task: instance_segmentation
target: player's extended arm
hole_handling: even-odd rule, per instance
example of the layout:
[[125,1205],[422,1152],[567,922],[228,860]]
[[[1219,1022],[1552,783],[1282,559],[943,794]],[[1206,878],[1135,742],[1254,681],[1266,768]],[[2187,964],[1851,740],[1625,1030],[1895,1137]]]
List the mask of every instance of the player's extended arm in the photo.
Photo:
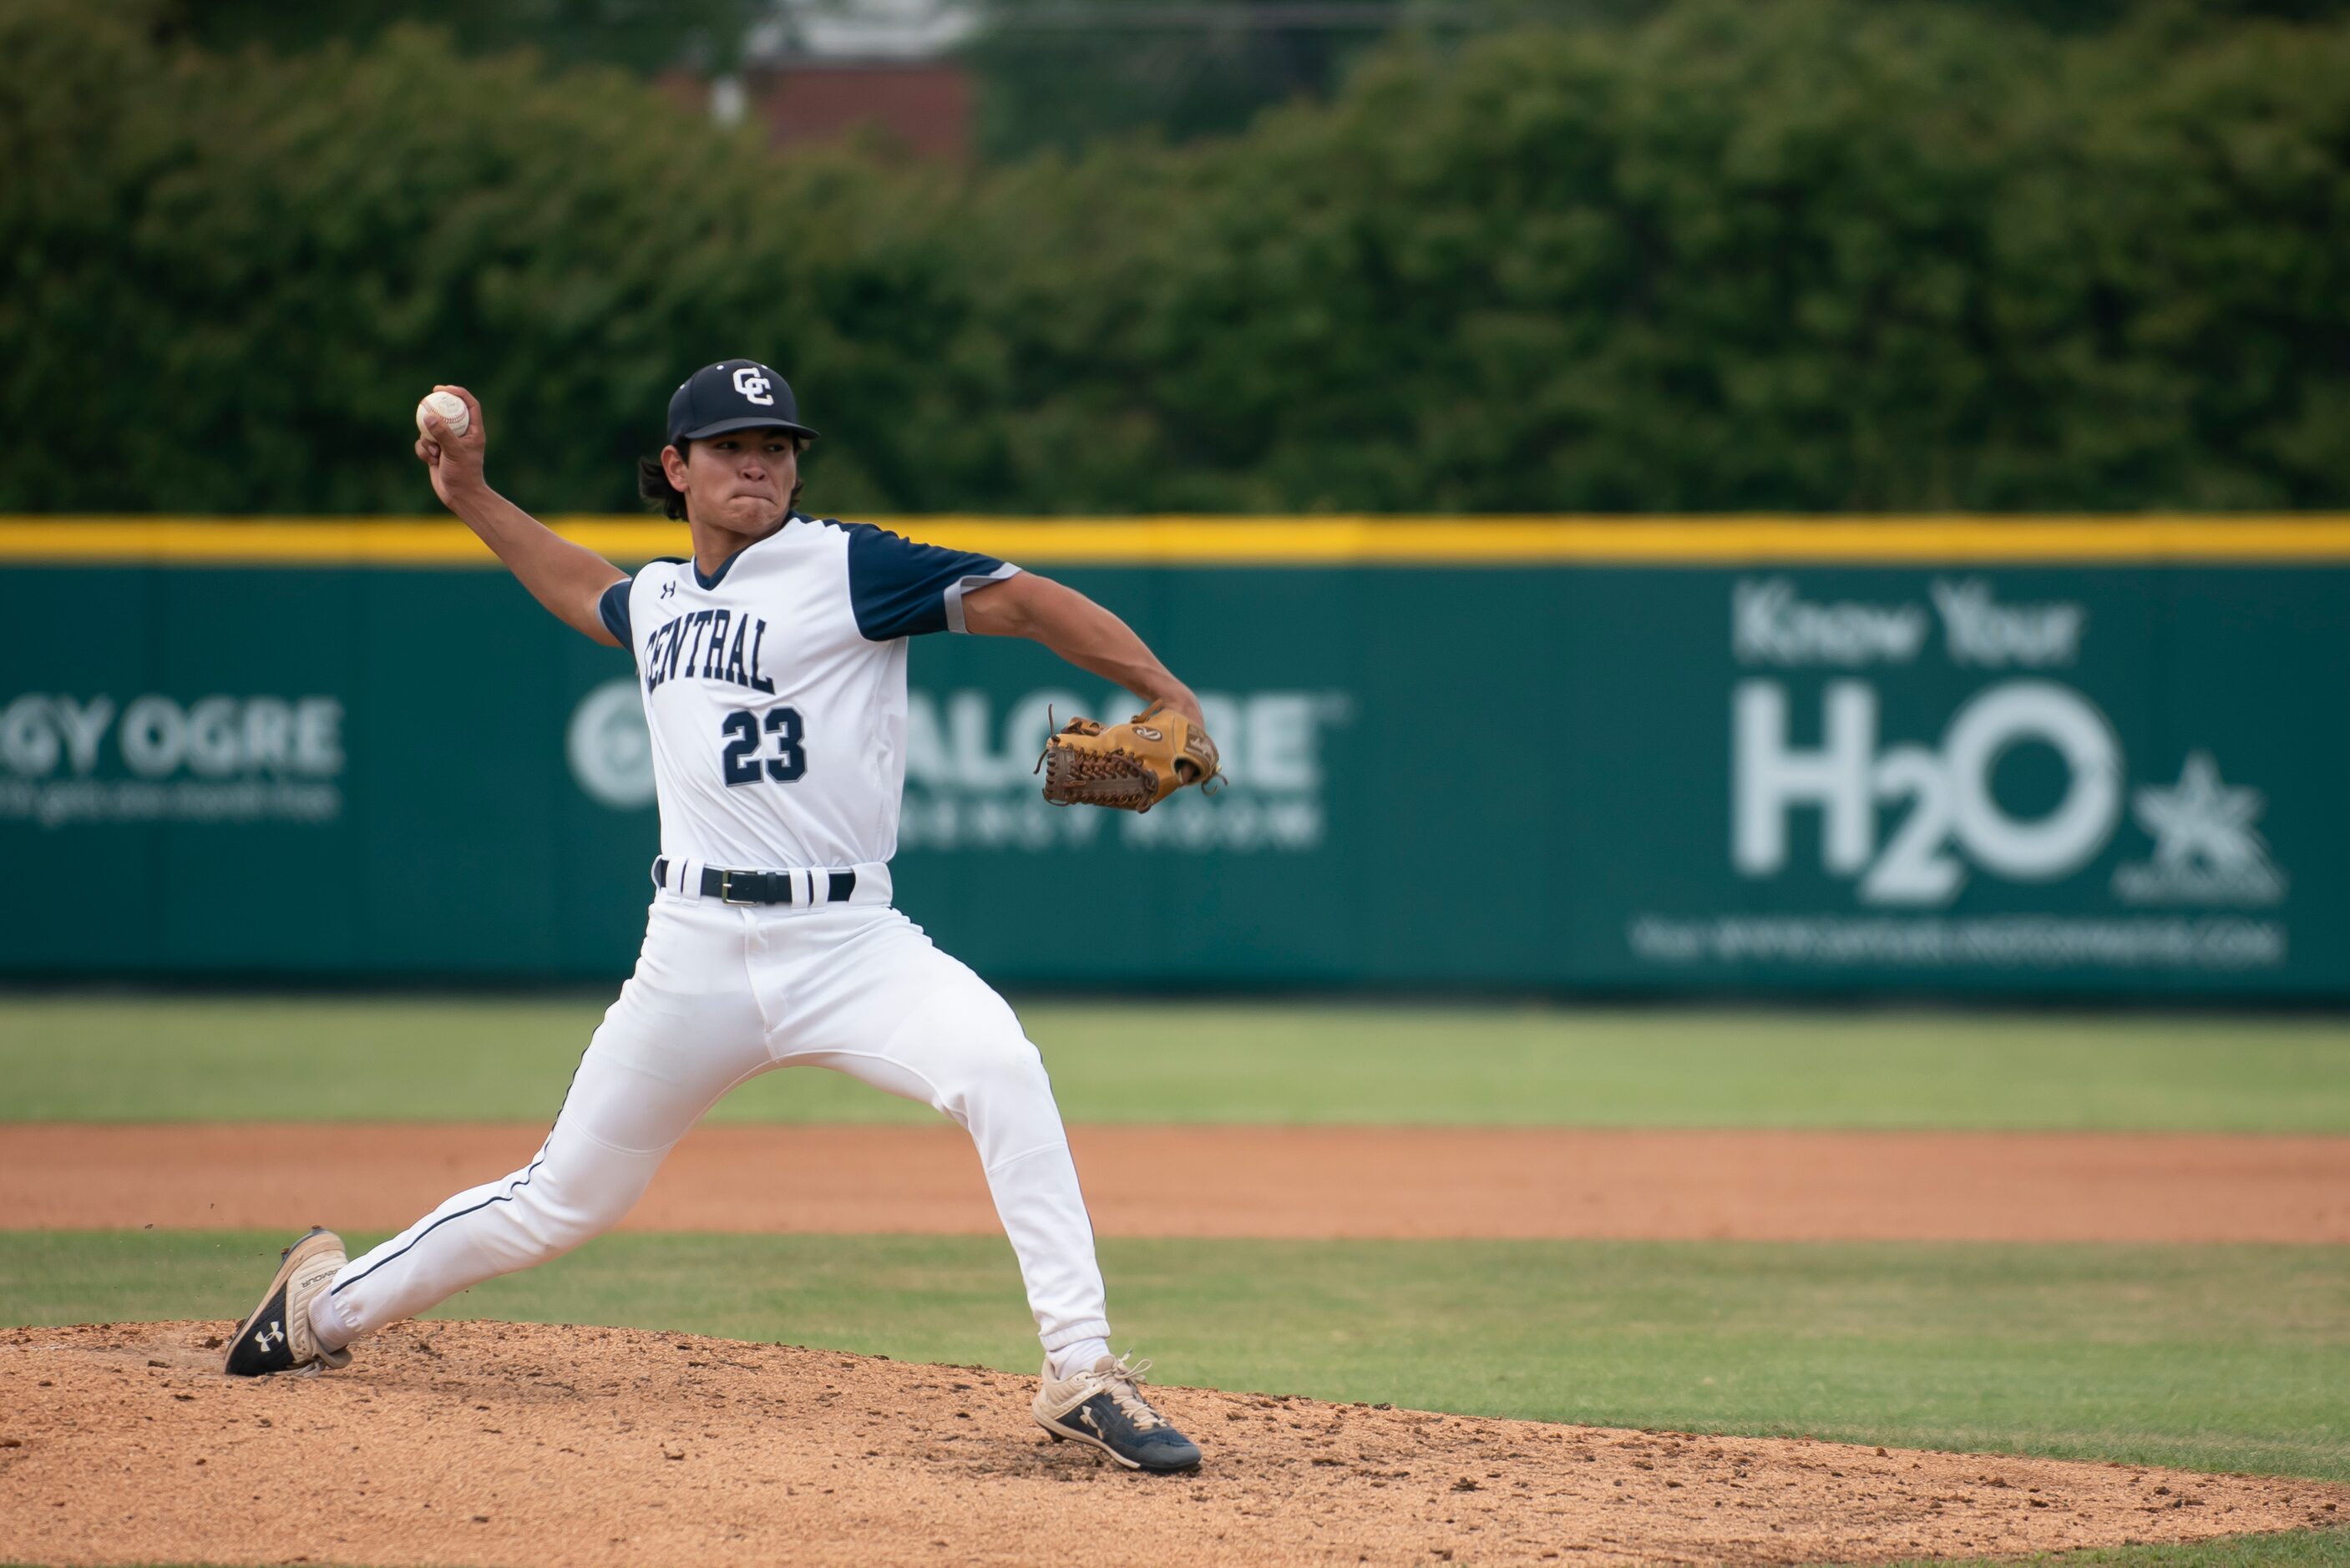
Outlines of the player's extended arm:
[[962,601],[964,626],[971,633],[1024,637],[1043,644],[1069,663],[1118,684],[1149,703],[1162,701],[1204,727],[1198,699],[1188,686],[1175,678],[1123,620],[1079,593],[1051,579],[1026,571],[967,593]]
[[558,619],[600,644],[619,646],[601,620],[598,607],[603,592],[627,575],[593,551],[563,539],[488,486],[484,472],[486,433],[479,400],[460,386],[435,388],[454,393],[467,403],[472,420],[464,435],[452,435],[437,415],[426,415],[426,434],[416,442],[416,454],[429,466],[433,488],[442,502],[486,543],[523,586]]

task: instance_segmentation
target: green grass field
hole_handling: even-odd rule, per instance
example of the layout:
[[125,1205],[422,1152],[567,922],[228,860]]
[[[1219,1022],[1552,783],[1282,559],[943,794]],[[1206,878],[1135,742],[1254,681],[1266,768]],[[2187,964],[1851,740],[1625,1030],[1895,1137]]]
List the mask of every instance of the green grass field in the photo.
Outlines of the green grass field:
[[[1169,1381],[1555,1421],[1784,1435],[1959,1450],[1989,1449],[2350,1480],[2350,1251],[2342,1249],[1423,1241],[1281,1242],[1107,1240],[1101,1249],[1122,1336],[1153,1357]],[[620,1235],[544,1267],[478,1286],[435,1315],[645,1325],[1031,1372],[1038,1359],[1008,1247],[996,1238]],[[286,1239],[276,1234],[136,1232],[0,1233],[0,1319],[47,1324],[241,1315]]]
[[[2066,1129],[2350,1133],[2350,1022],[2335,1019],[1970,1016],[1211,1005],[1132,1010],[1102,1005],[1034,1003],[1020,1012],[1049,1063],[1065,1114],[1071,1121],[1672,1127]],[[601,1000],[0,999],[0,1120],[548,1120],[605,1004]],[[719,1106],[713,1120],[837,1123],[927,1119],[930,1113],[821,1071],[756,1079]]]
[[[2350,1248],[1389,1241],[1107,1241],[1102,1250],[1122,1335],[1175,1381],[1538,1418],[2115,1459],[2350,1481]],[[1209,1005],[1151,1012],[1055,1002],[1022,1008],[1072,1121],[2154,1130],[2350,1135],[2350,1022],[2324,1019],[1880,1015]],[[603,1005],[588,1000],[14,999],[0,999],[0,1140],[11,1121],[197,1119],[545,1119]],[[654,1326],[1032,1371],[1035,1353],[1007,1247],[996,1238],[621,1235],[457,1298],[445,1314]],[[0,1232],[0,1320],[28,1324],[236,1315],[285,1238],[226,1232]],[[930,1113],[826,1073],[788,1073],[754,1082],[720,1108],[720,1120],[801,1122],[924,1119]],[[2069,1558],[2119,1568],[2350,1568],[2350,1530]]]

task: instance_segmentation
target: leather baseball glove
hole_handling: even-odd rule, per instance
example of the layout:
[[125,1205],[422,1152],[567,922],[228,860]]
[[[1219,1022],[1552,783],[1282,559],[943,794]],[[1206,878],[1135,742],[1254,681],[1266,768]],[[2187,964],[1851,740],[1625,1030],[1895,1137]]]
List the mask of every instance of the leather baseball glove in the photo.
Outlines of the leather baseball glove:
[[1219,753],[1203,729],[1161,703],[1125,722],[1108,726],[1089,719],[1076,718],[1048,737],[1037,766],[1045,774],[1044,798],[1055,805],[1083,804],[1142,813],[1188,784],[1205,784],[1219,776]]

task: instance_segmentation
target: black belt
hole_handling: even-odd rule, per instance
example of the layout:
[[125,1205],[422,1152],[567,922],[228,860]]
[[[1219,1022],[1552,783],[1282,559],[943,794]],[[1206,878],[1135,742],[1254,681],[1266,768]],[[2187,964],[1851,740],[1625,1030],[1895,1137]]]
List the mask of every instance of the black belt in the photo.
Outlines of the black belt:
[[[785,871],[748,871],[703,867],[700,875],[700,895],[732,904],[785,905],[808,901],[814,873]],[[855,871],[826,872],[822,902],[848,902],[858,882]],[[662,857],[654,862],[653,877],[656,882],[667,888],[670,862]]]

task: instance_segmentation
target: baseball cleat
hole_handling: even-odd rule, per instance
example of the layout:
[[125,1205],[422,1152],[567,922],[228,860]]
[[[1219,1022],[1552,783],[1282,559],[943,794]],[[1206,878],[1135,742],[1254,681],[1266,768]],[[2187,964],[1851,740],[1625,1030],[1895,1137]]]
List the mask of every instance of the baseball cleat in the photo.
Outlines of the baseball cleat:
[[329,1350],[319,1344],[310,1324],[309,1305],[348,1260],[343,1241],[332,1231],[317,1228],[282,1252],[283,1262],[260,1303],[229,1343],[224,1370],[232,1376],[256,1376],[316,1366],[335,1369],[349,1365],[349,1350]]
[[1035,1418],[1056,1441],[1067,1439],[1091,1444],[1126,1468],[1160,1473],[1196,1469],[1201,1459],[1201,1450],[1140,1397],[1139,1387],[1150,1362],[1128,1363],[1128,1358],[1105,1356],[1065,1380],[1054,1378],[1048,1359],[1033,1408]]

